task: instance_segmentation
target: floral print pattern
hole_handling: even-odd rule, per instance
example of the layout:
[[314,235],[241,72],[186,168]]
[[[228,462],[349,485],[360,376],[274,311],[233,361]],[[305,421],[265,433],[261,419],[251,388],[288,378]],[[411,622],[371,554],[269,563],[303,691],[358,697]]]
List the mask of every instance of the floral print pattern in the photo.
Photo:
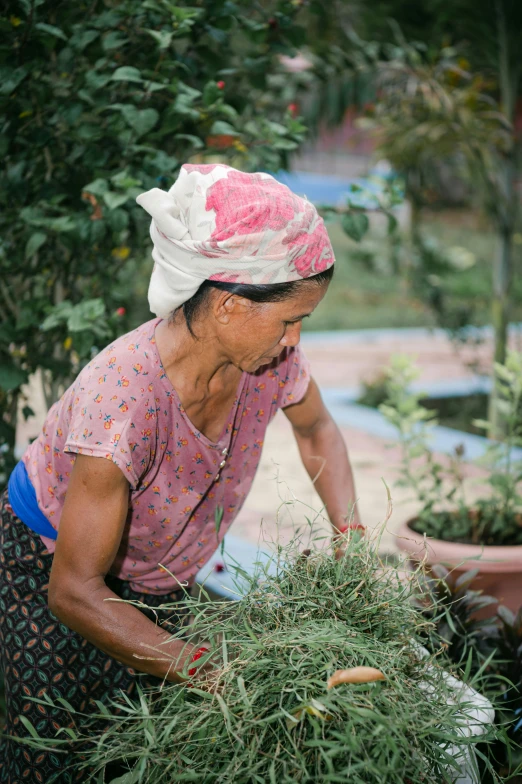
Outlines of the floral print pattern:
[[[212,443],[192,425],[162,365],[155,343],[155,328],[162,319],[153,319],[109,345],[84,368],[72,385],[50,409],[39,437],[29,446],[22,458],[36,493],[39,507],[57,531],[70,475],[77,454],[98,456],[116,463],[130,483],[129,509],[126,528],[111,574],[129,582],[134,590],[156,594],[169,593],[181,582],[192,583],[198,571],[210,559],[241,508],[253,482],[261,454],[266,428],[278,409],[299,402],[305,393],[309,382],[309,365],[300,348],[285,349],[278,359],[253,374],[243,373],[229,418],[217,443]],[[54,553],[55,541],[41,537],[49,551]],[[224,516],[217,528],[216,516],[222,508]]]

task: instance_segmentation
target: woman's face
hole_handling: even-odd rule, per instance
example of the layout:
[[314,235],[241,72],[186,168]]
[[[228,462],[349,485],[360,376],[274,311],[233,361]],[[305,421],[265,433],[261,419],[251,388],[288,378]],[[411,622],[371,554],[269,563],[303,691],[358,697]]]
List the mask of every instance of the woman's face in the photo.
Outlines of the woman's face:
[[259,304],[233,295],[226,295],[225,300],[221,295],[217,298],[222,301],[223,312],[220,311],[218,318],[220,343],[230,358],[231,362],[242,371],[254,372],[262,366],[271,363],[287,347],[293,347],[299,343],[302,323],[303,319],[311,315],[326,293],[328,286],[311,282],[302,284],[296,294],[289,298],[280,302]]

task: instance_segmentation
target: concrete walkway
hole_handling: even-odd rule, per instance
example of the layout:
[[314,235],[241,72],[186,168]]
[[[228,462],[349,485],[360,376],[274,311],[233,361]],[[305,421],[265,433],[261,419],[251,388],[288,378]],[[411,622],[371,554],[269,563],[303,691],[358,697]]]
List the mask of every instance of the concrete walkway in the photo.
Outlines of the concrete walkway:
[[[443,331],[397,330],[303,334],[302,344],[311,363],[313,376],[324,391],[324,399],[330,399],[332,391],[347,388],[354,389],[364,380],[373,378],[387,365],[392,354],[405,353],[414,356],[421,370],[420,383],[463,382],[475,379],[476,369],[485,374],[491,365],[491,339],[478,348],[465,348],[459,356]],[[302,465],[289,423],[283,412],[279,412],[268,431],[259,470],[250,495],[231,530],[233,535],[253,543],[261,543],[265,540],[289,540],[298,525],[306,540],[307,517],[317,529],[327,531],[329,526],[320,513],[321,503]],[[392,492],[394,510],[381,541],[382,550],[394,551],[393,533],[402,521],[413,516],[418,508],[409,491],[394,487],[400,455],[397,445],[388,449],[389,439],[367,432],[362,421],[340,426],[347,445],[355,477],[361,515],[364,524],[371,529],[379,527],[385,518],[387,506],[386,482]],[[34,382],[29,393],[32,405],[38,415],[18,427],[18,452],[22,452],[28,439],[37,436],[44,416],[43,402],[38,392],[38,384]],[[470,499],[481,490],[475,483],[484,474],[475,467],[467,466]],[[466,365],[475,360],[475,372]],[[512,336],[514,346],[520,337]]]

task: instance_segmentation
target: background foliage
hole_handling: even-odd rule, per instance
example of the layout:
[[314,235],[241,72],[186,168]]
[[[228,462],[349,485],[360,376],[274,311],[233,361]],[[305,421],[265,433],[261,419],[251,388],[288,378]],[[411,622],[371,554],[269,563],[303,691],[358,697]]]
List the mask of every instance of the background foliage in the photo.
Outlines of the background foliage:
[[301,2],[282,0],[255,6],[245,1],[216,0],[187,6],[171,0],[96,0],[74,3],[45,0],[12,0],[4,4],[0,18],[0,152],[6,168],[0,184],[0,447],[3,455],[2,484],[13,464],[14,428],[20,388],[30,373],[41,368],[46,402],[51,405],[78,370],[96,351],[128,326],[125,314],[136,273],[148,239],[148,218],[135,203],[136,194],[155,186],[169,188],[182,162],[217,151],[223,160],[247,170],[279,169],[303,137],[304,128],[288,104],[292,79],[284,74],[278,55],[294,53],[305,33],[298,23]]

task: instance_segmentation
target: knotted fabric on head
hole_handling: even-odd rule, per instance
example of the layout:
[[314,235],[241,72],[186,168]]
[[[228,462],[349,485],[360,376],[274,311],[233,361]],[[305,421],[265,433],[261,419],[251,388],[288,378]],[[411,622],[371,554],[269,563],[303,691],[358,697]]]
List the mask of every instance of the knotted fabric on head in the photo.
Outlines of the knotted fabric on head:
[[178,307],[193,296],[204,281],[209,280],[249,284],[267,284],[293,281],[309,277],[327,269],[334,263],[333,250],[322,219],[313,205],[265,173],[244,173],[223,164],[184,164],[177,179],[168,192],[154,188],[138,196],[136,200],[152,217],[150,232],[154,247],[152,253],[154,264],[148,295],[150,308],[158,317],[166,318]]

